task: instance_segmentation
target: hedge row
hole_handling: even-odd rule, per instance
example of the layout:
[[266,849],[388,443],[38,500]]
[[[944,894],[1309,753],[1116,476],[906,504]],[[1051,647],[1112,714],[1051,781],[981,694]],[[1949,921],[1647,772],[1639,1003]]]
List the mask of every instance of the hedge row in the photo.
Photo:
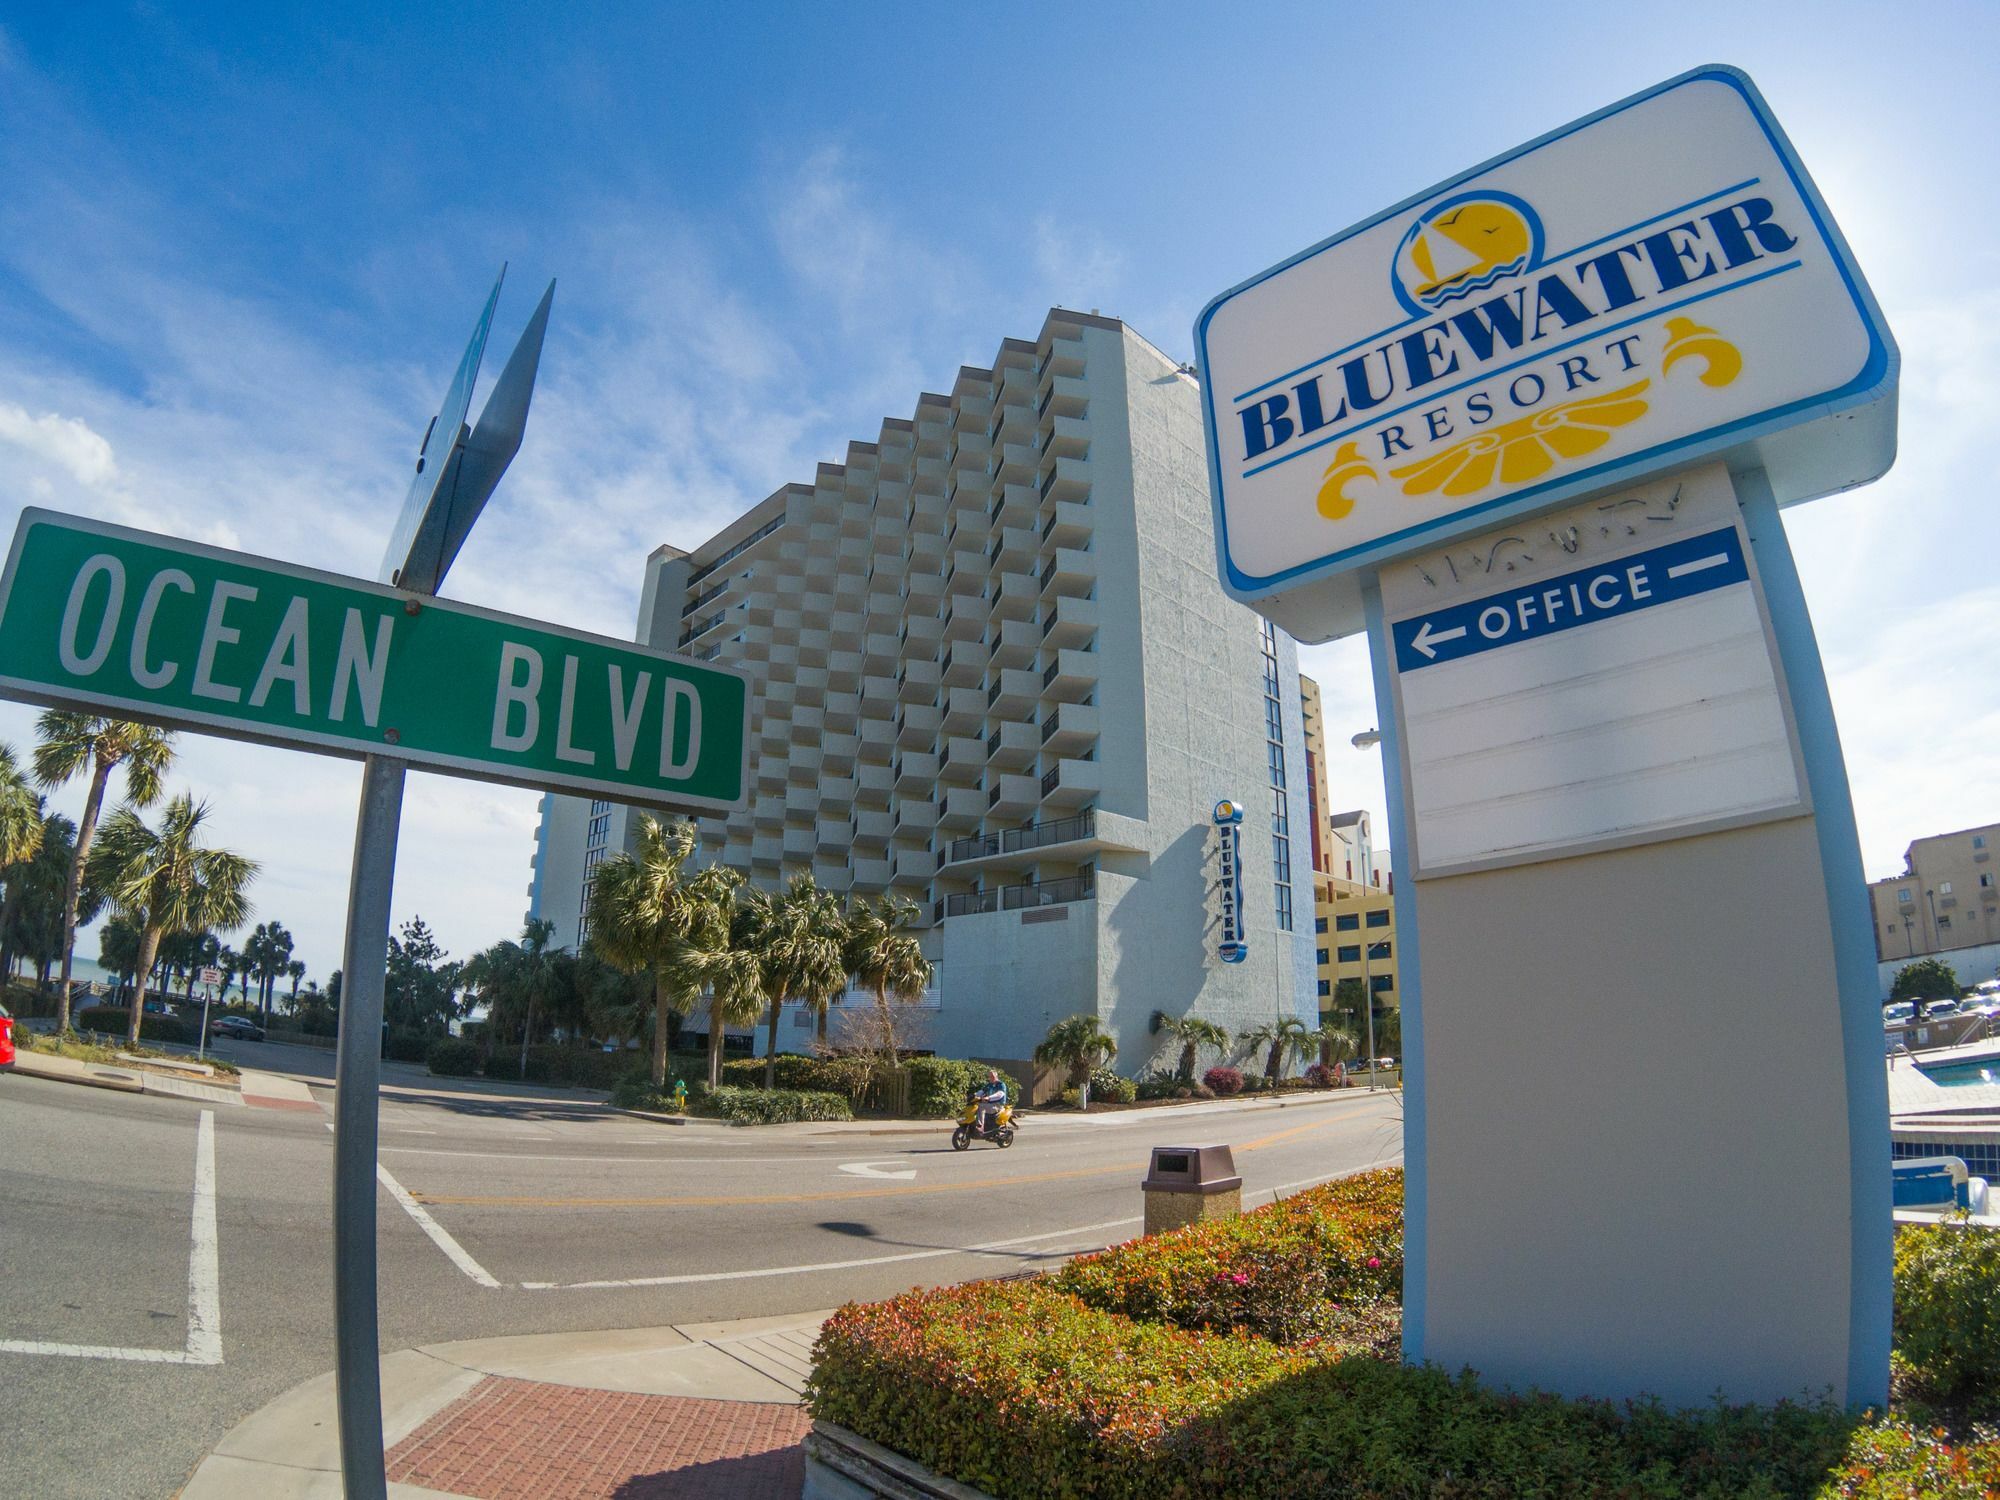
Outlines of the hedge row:
[[[967,1093],[986,1079],[987,1065],[968,1060],[931,1057],[907,1058],[901,1065],[909,1080],[908,1116],[915,1118],[941,1118],[955,1116],[963,1109]],[[840,1093],[856,1108],[864,1104],[877,1081],[878,1064],[861,1056],[815,1057],[781,1053],[776,1059],[776,1082],[778,1089]],[[722,1074],[726,1085],[755,1089],[763,1088],[766,1062],[762,1057],[725,1061]],[[1011,1103],[1019,1098],[1019,1085],[1003,1074]]]
[[851,1120],[853,1116],[851,1105],[843,1094],[789,1090],[748,1089],[725,1085],[690,1095],[690,1111],[723,1120],[732,1125],[742,1125]]
[[[1941,1456],[1935,1443],[1896,1425],[1857,1432],[1855,1420],[1839,1410],[1786,1405],[1677,1413],[1647,1402],[1624,1406],[1492,1393],[1467,1374],[1405,1366],[1325,1342],[1283,1347],[1245,1334],[1201,1335],[1101,1311],[1046,1284],[980,1284],[905,1294],[884,1303],[843,1308],[822,1330],[807,1394],[813,1412],[949,1476],[1011,1500],[1186,1500],[1219,1494],[1245,1498],[1434,1496],[1460,1500],[1569,1495],[1656,1497],[1978,1495],[2000,1469],[2000,1444],[1980,1444]],[[1929,1471],[1945,1476],[1928,1489],[1908,1481]]]
[[1391,1353],[1397,1348],[1402,1270],[1402,1169],[1392,1168],[1359,1174],[1301,1192],[1254,1212],[1128,1242],[1105,1252],[1074,1259],[1050,1277],[1051,1284],[1102,1310],[1194,1330],[1246,1330],[1282,1344],[1335,1336]]
[[[200,1039],[200,1021],[150,1013],[142,1016],[141,1039],[145,1042],[170,1043],[196,1045]],[[72,1026],[79,1031],[94,1031],[120,1037],[129,1034],[130,1012],[128,1006],[89,1006],[73,1012]]]

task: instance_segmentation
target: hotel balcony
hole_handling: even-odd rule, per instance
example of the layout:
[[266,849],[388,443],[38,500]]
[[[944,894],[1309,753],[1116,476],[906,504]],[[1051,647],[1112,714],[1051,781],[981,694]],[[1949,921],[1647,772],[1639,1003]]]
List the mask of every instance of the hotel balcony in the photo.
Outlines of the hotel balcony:
[[1087,806],[1100,794],[1102,781],[1100,764],[1095,761],[1066,759],[1059,761],[1044,774],[1040,782],[1042,806],[1052,812]]
[[1040,575],[1040,591],[1044,596],[1079,597],[1091,591],[1096,579],[1095,559],[1090,552],[1068,548],[1058,548]]
[[987,693],[987,702],[993,714],[1004,720],[1026,721],[1032,716],[1034,704],[1043,689],[1032,669],[1001,669],[993,678]]
[[905,705],[934,703],[942,684],[942,675],[938,662],[915,656],[902,667],[897,689],[897,700]]
[[857,729],[859,718],[859,697],[853,692],[829,692],[825,702],[826,725],[830,733],[852,734]]
[[821,746],[821,761],[823,770],[830,775],[843,776],[852,773],[855,768],[859,745],[858,737],[852,734],[828,732]]
[[1048,753],[1059,757],[1086,748],[1095,743],[1100,733],[1099,709],[1094,705],[1062,703],[1047,709],[1040,728],[1041,746]]
[[[1045,388],[1040,404],[1040,410],[1043,415],[1053,412],[1057,417],[1081,418],[1088,415],[1088,383],[1077,374],[1057,374]],[[1082,367],[1080,354],[1073,367],[1080,372]]]
[[[1036,468],[1037,454],[1027,442],[1006,442],[994,449],[990,457],[989,474],[995,485],[1023,485],[1032,483]],[[1027,429],[1024,423],[1020,429],[1025,437]]]
[[1074,816],[1054,818],[996,832],[955,839],[945,846],[939,870],[953,878],[969,878],[977,871],[993,869],[1025,869],[1047,862],[1073,864],[1091,860],[1101,853],[1147,854],[1147,824],[1093,808]]
[[983,595],[963,595],[954,597],[951,609],[942,624],[942,638],[949,642],[977,640],[983,637],[987,621],[987,608]]
[[785,860],[789,862],[803,862],[811,859],[815,851],[815,834],[813,828],[787,826],[782,836],[782,847]]
[[987,794],[975,786],[945,788],[939,807],[937,826],[944,831],[964,830],[977,827],[987,811]]
[[852,819],[852,837],[857,847],[876,849],[886,846],[893,832],[893,819],[886,809],[857,808]]
[[872,891],[884,889],[892,883],[892,863],[885,858],[856,855],[849,862],[853,885]]
[[1083,647],[1091,642],[1099,626],[1099,606],[1096,600],[1077,597],[1059,597],[1048,600],[1043,618],[1043,643],[1051,648]]
[[992,617],[1004,620],[1031,620],[1037,616],[1038,599],[1042,589],[1034,575],[1009,572],[998,576],[989,592]]
[[1013,911],[1094,899],[1094,874],[1084,874],[1058,880],[991,887],[983,891],[952,894],[933,903],[933,921],[969,915]]
[[1002,620],[989,628],[988,639],[990,646],[989,658],[993,666],[1001,668],[1032,668],[1042,636],[1039,626],[1033,620]]
[[[903,645],[895,634],[875,633],[867,636],[863,643],[864,670],[870,673],[894,672],[903,656]],[[917,635],[913,622],[912,635]]]
[[840,854],[845,852],[851,843],[852,833],[850,823],[843,817],[821,817],[816,820],[815,851],[822,854]]
[[944,733],[966,735],[977,734],[982,726],[987,709],[986,697],[975,687],[946,688],[943,702],[942,727]]
[[767,834],[759,833],[752,841],[749,847],[753,863],[764,865],[780,865],[784,858],[784,847],[782,835],[777,833]]
[[900,849],[893,852],[894,879],[899,882],[927,881],[935,877],[937,865],[936,856],[927,850]]
[[955,736],[946,740],[940,759],[939,778],[943,783],[951,785],[968,785],[976,783],[984,772],[986,756],[983,742],[973,737]]
[[1010,527],[1002,530],[989,548],[986,560],[990,570],[1003,572],[1031,572],[1039,555],[1039,539],[1031,527]]
[[901,797],[926,793],[939,784],[941,767],[940,756],[928,751],[910,750],[897,755],[892,766],[895,790]]
[[1017,483],[1010,483],[997,490],[988,513],[990,525],[1002,527],[1033,527],[1039,509],[1040,499],[1030,471]]
[[795,707],[791,716],[791,741],[795,746],[817,748],[825,733],[824,710],[820,705],[799,704]]
[[1057,652],[1042,673],[1041,684],[1044,696],[1061,703],[1074,703],[1089,695],[1098,682],[1098,660],[1094,651],[1066,649]]
[[760,791],[781,792],[788,781],[789,755],[772,752],[760,752],[756,758],[756,769],[755,784]]
[[996,727],[990,734],[986,743],[987,760],[991,768],[1007,771],[1026,771],[1032,768],[1041,744],[1040,733],[1034,724],[1022,722],[1009,722]]
[[1034,776],[1002,773],[994,778],[987,792],[988,810],[993,816],[1014,817],[1030,813],[1037,807],[1041,796],[1037,780]]
[[784,806],[788,816],[816,814],[823,800],[816,779],[812,781],[798,781],[788,784],[784,796]]
[[1079,417],[1058,414],[1053,417],[1052,427],[1044,451],[1062,457],[1082,459],[1087,457],[1090,439],[1090,428],[1088,422]]
[[978,685],[984,680],[989,653],[981,639],[954,640],[948,647],[939,665],[944,684],[953,687],[969,687]]
[[1061,547],[1081,548],[1087,546],[1094,528],[1094,509],[1088,502],[1056,501],[1040,532],[1042,541]]
[[865,716],[860,725],[858,754],[862,765],[886,766],[894,752],[897,729],[891,719]]
[[942,712],[935,706],[912,704],[902,708],[902,719],[897,731],[897,744],[905,750],[926,749],[935,744],[942,722]]
[[864,761],[857,766],[855,800],[858,806],[887,808],[893,793],[895,776],[891,766],[870,764]]
[[[852,650],[838,650],[831,653],[827,668],[827,683],[830,688],[845,691],[858,691],[864,668],[861,652]],[[857,634],[843,633],[841,638],[850,641],[858,638]]]

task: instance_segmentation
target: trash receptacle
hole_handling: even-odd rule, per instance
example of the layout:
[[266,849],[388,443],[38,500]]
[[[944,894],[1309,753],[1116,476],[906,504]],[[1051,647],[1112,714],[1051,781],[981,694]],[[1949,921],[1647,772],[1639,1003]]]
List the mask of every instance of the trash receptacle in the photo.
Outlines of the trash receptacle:
[[1236,1216],[1241,1210],[1241,1177],[1235,1173],[1231,1151],[1228,1146],[1190,1146],[1186,1147],[1157,1147],[1153,1149],[1149,1173],[1142,1183],[1144,1198],[1144,1232],[1149,1235],[1196,1223]]

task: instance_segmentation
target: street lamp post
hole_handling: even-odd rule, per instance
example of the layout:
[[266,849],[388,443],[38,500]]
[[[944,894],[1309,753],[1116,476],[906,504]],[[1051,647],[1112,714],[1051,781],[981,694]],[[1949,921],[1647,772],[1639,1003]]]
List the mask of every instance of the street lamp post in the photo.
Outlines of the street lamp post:
[[1376,1053],[1373,1026],[1374,994],[1369,966],[1369,959],[1374,949],[1388,946],[1388,938],[1371,943],[1363,936],[1362,957],[1364,988],[1364,1009],[1368,1055],[1368,1090],[1376,1090]]

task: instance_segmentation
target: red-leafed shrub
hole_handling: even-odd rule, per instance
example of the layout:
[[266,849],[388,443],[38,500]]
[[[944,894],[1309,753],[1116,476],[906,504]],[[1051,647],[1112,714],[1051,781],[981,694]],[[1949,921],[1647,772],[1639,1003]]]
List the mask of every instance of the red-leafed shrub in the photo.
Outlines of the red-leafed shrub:
[[1050,1276],[1051,1283],[1094,1306],[1145,1321],[1169,1322],[1191,1330],[1245,1329],[1282,1344],[1332,1336],[1394,1354],[1400,1337],[1403,1172],[1398,1168],[1369,1172],[1312,1188],[1250,1213],[1134,1240],[1095,1255],[1078,1257]]
[[1236,1068],[1225,1066],[1218,1066],[1208,1069],[1203,1076],[1203,1084],[1218,1096],[1232,1096],[1241,1092],[1244,1086],[1244,1075]]
[[1326,1089],[1333,1087],[1334,1077],[1333,1070],[1324,1064],[1315,1063],[1305,1070],[1304,1079],[1307,1086],[1314,1089]]

